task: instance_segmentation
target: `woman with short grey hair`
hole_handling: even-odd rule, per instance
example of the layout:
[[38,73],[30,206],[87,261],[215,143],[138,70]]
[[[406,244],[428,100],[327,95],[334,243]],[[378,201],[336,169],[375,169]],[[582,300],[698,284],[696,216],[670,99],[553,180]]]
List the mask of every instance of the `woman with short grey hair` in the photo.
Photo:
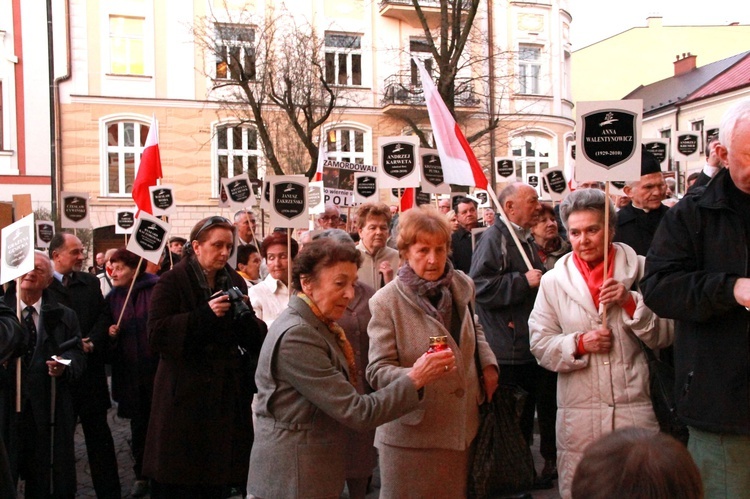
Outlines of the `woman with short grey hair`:
[[[560,211],[573,251],[560,259],[554,267],[542,277],[540,288],[529,322],[531,351],[541,366],[558,374],[557,400],[558,408],[556,425],[558,453],[559,490],[562,498],[570,498],[573,476],[585,448],[602,435],[627,426],[641,427],[657,433],[659,429],[649,394],[649,369],[638,339],[651,348],[663,348],[672,342],[672,321],[661,320],[646,307],[636,285],[643,272],[643,258],[627,245],[612,242],[617,214],[603,192],[592,189],[580,189],[571,194],[561,204]],[[605,202],[610,204],[609,233],[605,240]],[[609,246],[607,276],[604,275],[605,244]],[[601,317],[606,308],[608,320],[605,327]]]

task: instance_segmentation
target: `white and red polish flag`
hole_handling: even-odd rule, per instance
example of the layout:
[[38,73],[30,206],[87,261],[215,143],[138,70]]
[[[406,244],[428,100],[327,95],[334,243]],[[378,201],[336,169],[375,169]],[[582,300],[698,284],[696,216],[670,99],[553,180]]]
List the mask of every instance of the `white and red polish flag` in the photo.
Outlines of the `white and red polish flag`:
[[152,207],[150,197],[149,186],[153,186],[157,185],[157,180],[162,178],[162,171],[160,158],[158,126],[154,115],[152,115],[152,120],[141,157],[140,163],[132,189],[132,196],[139,211],[136,216],[142,211],[152,215]]
[[419,70],[426,103],[433,133],[441,162],[445,183],[476,187],[487,190],[488,181],[468,142],[441,97],[433,81],[421,61],[416,58],[413,59]]
[[328,153],[327,146],[327,137],[325,132],[321,128],[321,132],[319,146],[319,150],[316,169],[313,179],[314,182],[318,182],[323,180],[323,175],[324,163],[327,158]]

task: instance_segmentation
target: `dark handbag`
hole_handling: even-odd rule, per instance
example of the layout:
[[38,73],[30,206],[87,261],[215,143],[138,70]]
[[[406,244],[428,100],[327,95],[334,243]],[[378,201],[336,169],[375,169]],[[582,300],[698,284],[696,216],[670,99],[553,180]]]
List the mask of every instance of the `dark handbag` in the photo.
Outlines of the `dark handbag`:
[[521,388],[515,385],[499,385],[491,402],[485,402],[480,407],[481,422],[475,441],[475,447],[468,480],[468,498],[484,498],[530,490],[535,476],[533,457],[520,429],[519,420],[527,395]]
[[677,416],[674,393],[675,379],[674,368],[657,357],[653,351],[637,337],[636,338],[647,360],[649,371],[649,382],[652,406],[662,433],[669,434],[687,446],[689,433],[687,427]]
[[[506,385],[500,384],[495,392],[492,401],[486,401],[479,407],[480,415],[480,425],[474,443],[474,453],[469,469],[468,498],[484,498],[529,490],[533,484],[535,473],[533,457],[520,429],[519,420],[528,394],[516,385]],[[479,358],[475,328],[475,361],[480,384],[480,389],[484,390],[483,372]]]

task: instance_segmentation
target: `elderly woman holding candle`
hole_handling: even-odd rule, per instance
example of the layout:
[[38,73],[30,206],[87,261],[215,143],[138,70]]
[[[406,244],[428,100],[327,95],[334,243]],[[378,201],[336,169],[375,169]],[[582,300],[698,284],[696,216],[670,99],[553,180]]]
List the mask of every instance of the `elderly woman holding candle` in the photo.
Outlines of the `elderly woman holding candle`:
[[[562,498],[571,498],[571,485],[576,468],[586,447],[603,435],[622,427],[635,426],[658,432],[659,428],[649,394],[649,369],[638,339],[651,348],[660,348],[670,345],[673,337],[671,322],[659,319],[644,303],[637,284],[643,272],[643,258],[627,245],[612,242],[617,213],[603,191],[583,188],[571,194],[562,202],[560,209],[561,218],[567,229],[573,252],[562,257],[553,269],[543,276],[537,298],[529,320],[531,350],[542,367],[559,373],[557,393],[557,435],[559,486]],[[609,204],[609,235],[605,237],[605,203]],[[608,247],[607,272],[605,277],[605,247]],[[607,322],[603,322],[603,313],[606,309]]]
[[[491,397],[498,383],[498,370],[496,360],[473,314],[474,284],[462,271],[454,270],[449,259],[451,232],[448,220],[430,205],[407,210],[401,217],[397,246],[404,263],[398,273],[398,277],[376,293],[370,302],[372,318],[368,328],[370,339],[370,362],[366,374],[369,382],[376,391],[388,388],[430,348],[431,337],[443,337],[433,343],[446,343],[456,357],[456,370],[433,384],[425,387],[423,400],[416,411],[379,427],[376,432],[376,445],[380,454],[381,494],[385,497],[465,497],[474,438],[479,426],[479,406],[486,396]],[[480,386],[479,376],[483,374],[484,386]],[[474,353],[478,352],[479,367]]]
[[367,430],[399,417],[417,408],[430,383],[452,375],[456,359],[452,352],[420,356],[409,369],[402,369],[387,388],[366,395],[359,392],[358,367],[354,351],[338,321],[344,314],[354,295],[361,255],[353,244],[322,238],[305,245],[293,263],[292,286],[296,293],[290,298],[288,308],[273,322],[262,349],[256,375],[258,394],[253,406],[256,422],[255,440],[250,461],[249,492],[257,498],[298,497],[338,497],[343,490],[347,467],[347,428]]

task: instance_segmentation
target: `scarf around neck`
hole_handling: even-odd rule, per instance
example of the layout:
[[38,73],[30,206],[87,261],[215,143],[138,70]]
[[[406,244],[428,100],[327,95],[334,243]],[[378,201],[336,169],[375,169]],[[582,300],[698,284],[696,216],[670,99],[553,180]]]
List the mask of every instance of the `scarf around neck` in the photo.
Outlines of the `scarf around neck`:
[[[604,260],[593,265],[580,259],[574,251],[572,256],[575,265],[585,280],[597,310],[599,309],[599,298],[602,285],[605,279],[603,274],[604,270]],[[614,260],[616,249],[615,245],[610,245],[608,256],[608,273],[607,278],[613,277],[614,267]]]
[[451,325],[452,303],[452,296],[450,288],[454,274],[454,270],[450,260],[447,259],[443,275],[438,279],[434,281],[429,281],[422,278],[417,275],[407,262],[399,268],[398,276],[405,286],[413,292],[416,296],[417,302],[421,309],[428,315],[439,321],[446,329],[450,330]]
[[231,281],[228,273],[225,268],[220,269],[215,276],[215,288],[211,289],[203,269],[200,265],[195,256],[191,255],[189,258],[188,264],[193,273],[196,277],[204,299],[208,300],[217,291],[222,290],[226,291]]
[[329,330],[335,337],[338,345],[342,349],[348,365],[349,373],[349,380],[356,390],[357,387],[357,371],[354,352],[352,347],[345,334],[343,328],[334,321],[324,316],[320,309],[312,300],[309,296],[302,292],[297,292],[296,296],[306,303],[312,312]]

